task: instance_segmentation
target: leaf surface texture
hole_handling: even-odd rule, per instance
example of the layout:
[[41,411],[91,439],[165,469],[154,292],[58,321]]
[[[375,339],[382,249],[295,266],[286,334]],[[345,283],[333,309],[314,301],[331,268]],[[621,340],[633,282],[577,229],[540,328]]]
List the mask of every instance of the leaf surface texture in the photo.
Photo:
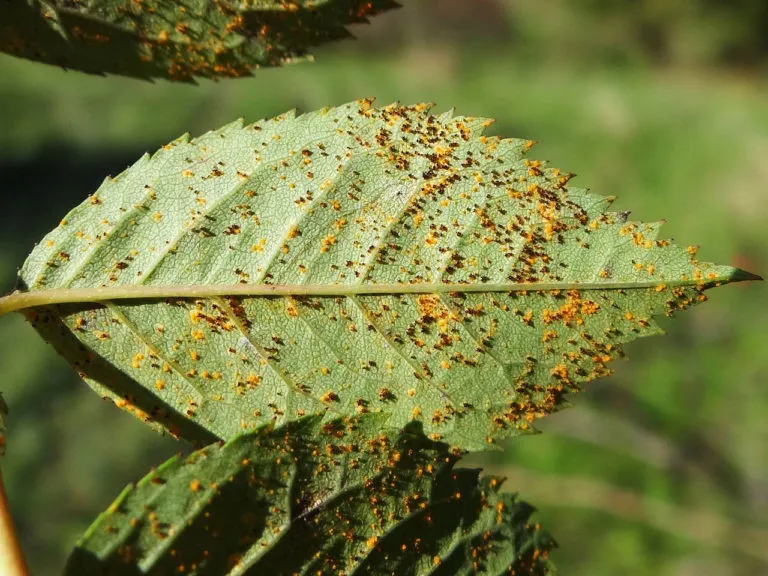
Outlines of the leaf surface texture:
[[326,412],[327,418],[371,412],[383,413],[396,428],[419,419],[427,434],[465,449],[481,449],[496,440],[530,430],[533,421],[561,407],[567,394],[606,373],[626,342],[660,332],[653,316],[677,311],[704,299],[707,287],[750,277],[738,269],[697,261],[694,251],[658,238],[659,224],[641,224],[609,210],[610,200],[567,185],[570,176],[525,156],[532,142],[483,136],[486,119],[431,114],[428,105],[373,107],[369,100],[295,117],[292,113],[244,127],[240,121],[192,140],[183,137],[110,179],[37,245],[20,272],[20,298],[40,298],[25,312],[34,325],[80,372],[94,389],[147,422],[202,444],[271,422],[283,423],[311,413]]
[[555,543],[530,520],[533,509],[511,494],[500,493],[501,478],[479,476],[479,470],[454,468],[456,458],[442,445],[428,441],[413,427],[399,435],[396,431],[380,432],[381,417],[371,415],[322,425],[318,416],[238,437],[222,447],[216,444],[185,457],[171,459],[133,486],[129,486],[88,531],[69,560],[66,574],[164,574],[229,575],[252,574],[291,575],[295,574],[364,575],[549,574],[551,566],[546,556]]
[[306,58],[312,47],[351,36],[345,26],[366,21],[368,17],[398,6],[393,0],[94,0],[3,0],[0,4],[0,50],[12,55],[96,74],[116,74],[147,79],[158,78],[189,82],[198,77],[212,78],[249,76],[258,67],[281,65]]

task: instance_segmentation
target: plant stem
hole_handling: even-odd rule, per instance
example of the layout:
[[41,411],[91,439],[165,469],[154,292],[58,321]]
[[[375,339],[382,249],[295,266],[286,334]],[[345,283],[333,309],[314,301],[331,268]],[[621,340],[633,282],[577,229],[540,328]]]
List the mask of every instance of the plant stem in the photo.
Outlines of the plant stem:
[[29,572],[20,547],[9,509],[2,477],[2,473],[0,471],[0,573],[3,576],[29,576]]

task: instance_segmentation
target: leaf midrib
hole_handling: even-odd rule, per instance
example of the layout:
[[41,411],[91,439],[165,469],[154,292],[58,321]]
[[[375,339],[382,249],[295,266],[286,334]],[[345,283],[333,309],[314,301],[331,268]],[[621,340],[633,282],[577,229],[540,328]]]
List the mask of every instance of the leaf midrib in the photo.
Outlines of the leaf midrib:
[[88,288],[61,288],[27,291],[17,291],[0,298],[0,316],[10,312],[56,304],[89,303],[100,304],[117,300],[152,300],[173,298],[188,299],[204,299],[224,296],[247,297],[340,297],[368,295],[396,295],[475,293],[543,292],[569,290],[626,290],[656,288],[694,287],[705,289],[721,283],[760,279],[734,268],[730,273],[705,280],[660,280],[612,282],[448,283],[340,284],[268,284],[264,283],[165,285],[132,285]]

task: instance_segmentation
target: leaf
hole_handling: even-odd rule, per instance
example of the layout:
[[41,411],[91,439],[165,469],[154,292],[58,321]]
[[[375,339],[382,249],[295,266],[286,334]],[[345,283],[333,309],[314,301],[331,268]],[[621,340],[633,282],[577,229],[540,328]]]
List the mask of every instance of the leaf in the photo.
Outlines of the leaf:
[[548,574],[551,567],[547,557],[555,542],[530,520],[533,509],[510,494],[500,494],[501,478],[479,476],[479,470],[454,468],[457,457],[451,455],[445,445],[430,442],[412,426],[404,432],[379,432],[383,419],[375,414],[321,425],[319,417],[308,417],[274,429],[269,428],[235,438],[222,447],[215,444],[184,458],[174,457],[123,492],[89,529],[69,559],[66,574],[229,574],[357,574],[382,575],[495,574]]
[[350,24],[366,22],[368,17],[399,6],[394,0],[218,0],[214,2],[207,0],[4,0],[0,5],[0,51],[16,56],[95,74],[116,74],[147,79],[158,78],[189,82],[196,77],[216,78],[250,76],[254,69],[264,66],[277,66],[306,58],[311,47],[352,36],[345,28]]
[[103,183],[97,192],[74,210],[32,252],[20,273],[20,292],[0,301],[0,312],[22,308],[35,326],[98,392],[141,419],[203,444],[273,421],[279,424],[324,410],[329,418],[370,411],[388,415],[394,428],[419,419],[428,434],[469,451],[531,429],[531,422],[563,406],[565,396],[606,373],[626,342],[660,332],[653,315],[670,314],[705,299],[705,288],[754,277],[737,269],[697,261],[695,252],[656,238],[660,226],[627,221],[627,215],[608,211],[611,200],[566,185],[570,176],[524,156],[532,143],[481,136],[485,119],[430,115],[428,106],[373,108],[367,100],[294,118],[292,113],[244,127],[240,121],[191,141],[185,136]]

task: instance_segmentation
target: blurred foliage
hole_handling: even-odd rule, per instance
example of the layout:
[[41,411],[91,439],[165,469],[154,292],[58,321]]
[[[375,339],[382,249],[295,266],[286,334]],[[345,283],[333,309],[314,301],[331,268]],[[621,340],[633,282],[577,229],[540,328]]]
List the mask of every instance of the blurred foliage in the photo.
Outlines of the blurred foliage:
[[624,0],[551,0],[544,10],[536,0],[506,0],[516,41],[521,50],[533,58],[542,44],[550,42],[553,49],[548,53],[552,58],[585,59],[622,64],[643,62],[655,64],[765,67],[768,62],[768,4],[762,0],[675,0],[638,0],[631,2]]
[[422,0],[408,3],[409,19],[391,19],[387,23],[377,23],[373,32],[364,36],[368,43],[388,50],[394,44],[443,42],[493,45],[502,42],[511,47],[519,57],[529,59],[531,63],[556,62],[567,65],[593,65],[599,62],[618,65],[660,65],[711,66],[765,69],[768,64],[768,4],[763,0],[636,0],[550,0],[545,4],[537,0]]
[[[406,7],[353,30],[362,40],[321,51],[316,63],[259,72],[253,80],[206,82],[197,87],[90,77],[0,56],[0,193],[4,206],[0,238],[0,282],[10,290],[15,271],[36,241],[71,207],[97,188],[105,175],[118,173],[145,150],[153,150],[185,131],[198,135],[243,115],[249,121],[277,114],[294,105],[304,111],[374,95],[380,102],[436,101],[439,109],[498,118],[493,133],[541,140],[532,154],[580,175],[573,183],[618,196],[617,209],[632,209],[634,219],[670,219],[662,232],[682,243],[701,243],[700,258],[734,264],[765,276],[768,271],[768,162],[768,82],[760,75],[768,54],[764,2],[700,0],[619,2],[507,0],[404,0]],[[552,496],[523,491],[520,497],[540,506],[539,516],[562,545],[552,557],[565,573],[578,576],[719,575],[754,576],[768,573],[768,505],[768,354],[764,353],[768,319],[764,285],[750,284],[713,291],[712,302],[664,324],[670,334],[629,345],[630,362],[619,362],[616,376],[596,382],[569,409],[542,422],[543,434],[509,444],[507,452],[482,458],[495,472],[517,477],[519,470],[560,487]],[[8,453],[1,462],[16,519],[34,574],[58,574],[75,539],[124,485],[185,446],[159,436],[96,397],[18,316],[0,321],[0,362],[5,378],[0,386],[8,402]],[[670,40],[663,59],[628,32],[641,12],[656,22]],[[662,504],[693,516],[698,531],[685,531],[656,512]]]

